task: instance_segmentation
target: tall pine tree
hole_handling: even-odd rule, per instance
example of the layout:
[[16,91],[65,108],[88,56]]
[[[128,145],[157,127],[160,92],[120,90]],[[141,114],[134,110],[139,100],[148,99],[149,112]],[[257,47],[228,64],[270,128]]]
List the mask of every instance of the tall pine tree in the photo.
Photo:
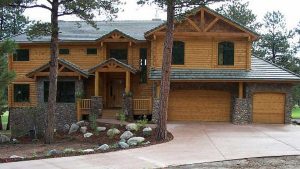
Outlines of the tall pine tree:
[[159,116],[157,124],[157,140],[163,140],[167,139],[167,129],[166,122],[167,118],[168,102],[170,87],[170,78],[171,70],[172,52],[174,35],[173,30],[174,32],[174,25],[175,15],[179,15],[186,10],[211,3],[223,1],[225,0],[138,0],[138,4],[143,4],[147,3],[151,4],[155,4],[164,9],[167,8],[167,12],[166,31],[164,46],[163,55],[162,66],[161,85],[159,105]]

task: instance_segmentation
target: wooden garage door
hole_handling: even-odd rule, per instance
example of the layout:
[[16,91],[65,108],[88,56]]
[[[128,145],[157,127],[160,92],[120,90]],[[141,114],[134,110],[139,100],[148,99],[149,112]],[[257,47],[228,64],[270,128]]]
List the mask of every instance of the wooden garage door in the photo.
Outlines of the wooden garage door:
[[229,121],[230,119],[230,109],[231,101],[229,92],[210,90],[179,90],[175,91],[171,91],[169,99],[168,120],[174,120],[197,121],[216,121],[214,122]]
[[255,93],[253,96],[253,122],[256,123],[275,123],[273,124],[280,123],[284,123],[285,98],[285,94],[279,93]]

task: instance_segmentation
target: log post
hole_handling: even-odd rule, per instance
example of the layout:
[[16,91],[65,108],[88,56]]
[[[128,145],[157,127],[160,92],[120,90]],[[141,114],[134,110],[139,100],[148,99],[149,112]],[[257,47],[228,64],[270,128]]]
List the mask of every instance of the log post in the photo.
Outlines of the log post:
[[95,96],[99,96],[99,72],[96,71],[95,74]]
[[126,94],[130,92],[130,72],[128,71],[126,71],[126,83],[125,92]]

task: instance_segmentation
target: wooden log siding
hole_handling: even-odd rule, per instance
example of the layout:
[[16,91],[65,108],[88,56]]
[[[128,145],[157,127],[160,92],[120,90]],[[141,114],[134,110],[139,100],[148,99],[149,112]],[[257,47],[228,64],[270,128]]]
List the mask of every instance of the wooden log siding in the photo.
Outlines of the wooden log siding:
[[[224,69],[247,69],[247,63],[248,57],[250,57],[249,53],[247,54],[249,47],[247,40],[228,40],[233,42],[235,50],[234,51],[234,66],[228,66],[218,65],[218,43],[227,40],[225,39],[203,39],[189,38],[187,39],[182,39],[183,42],[185,42],[185,52],[184,65],[172,65],[173,68],[183,68],[200,69],[198,68],[205,69],[219,69],[217,68]],[[162,37],[158,37],[156,41],[157,41],[157,49],[154,60],[157,60],[153,63],[155,68],[161,68],[162,59],[163,45],[164,42]],[[180,40],[178,39],[174,38],[177,40]]]

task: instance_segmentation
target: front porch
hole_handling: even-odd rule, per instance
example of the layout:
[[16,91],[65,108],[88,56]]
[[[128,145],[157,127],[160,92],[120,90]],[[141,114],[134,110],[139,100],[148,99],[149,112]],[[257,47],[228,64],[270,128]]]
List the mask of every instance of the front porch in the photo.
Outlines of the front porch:
[[152,97],[139,97],[134,94],[131,89],[135,86],[140,85],[136,81],[135,75],[137,70],[130,66],[124,63],[113,58],[112,58],[102,63],[97,65],[89,70],[90,74],[94,74],[94,77],[86,79],[84,82],[84,94],[85,98],[77,99],[76,104],[77,120],[81,120],[84,115],[90,115],[95,108],[94,112],[98,112],[99,117],[107,119],[112,119],[116,118],[119,113],[123,112],[127,115],[150,115],[152,110]]

